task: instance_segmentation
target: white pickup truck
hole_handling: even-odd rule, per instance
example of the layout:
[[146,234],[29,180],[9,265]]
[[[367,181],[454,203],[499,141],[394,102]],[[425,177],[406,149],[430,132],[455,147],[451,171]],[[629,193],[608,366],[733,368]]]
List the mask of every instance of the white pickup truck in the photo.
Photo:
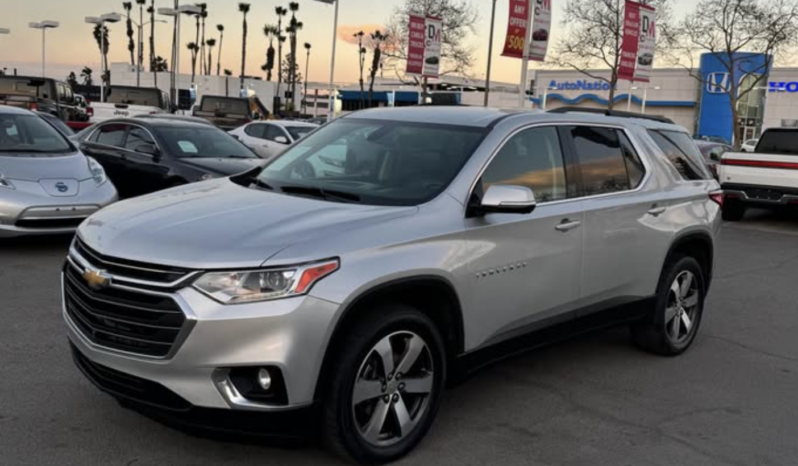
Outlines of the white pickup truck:
[[723,219],[729,221],[738,221],[742,219],[748,206],[775,207],[793,204],[798,206],[798,128],[775,128],[766,130],[762,135],[753,153],[735,152],[727,152],[721,158],[719,176],[724,195]]
[[111,86],[106,92],[105,102],[93,102],[87,110],[91,123],[98,123],[109,119],[131,117],[147,114],[169,113],[170,109],[170,100],[168,94],[156,88],[145,88],[122,86]]

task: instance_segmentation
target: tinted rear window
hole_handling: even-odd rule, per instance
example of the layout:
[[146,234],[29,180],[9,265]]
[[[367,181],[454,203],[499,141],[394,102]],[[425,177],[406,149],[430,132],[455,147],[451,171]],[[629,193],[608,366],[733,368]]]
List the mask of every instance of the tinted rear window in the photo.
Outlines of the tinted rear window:
[[791,131],[772,130],[764,132],[759,141],[755,151],[757,153],[779,154],[788,155],[798,155],[798,131]]
[[10,77],[0,77],[0,94],[13,95],[23,95],[50,99],[54,97],[51,94],[51,82],[40,79],[34,79]]
[[708,169],[704,158],[694,141],[690,138],[688,134],[676,131],[656,130],[648,130],[649,134],[660,149],[664,152],[668,159],[684,180],[694,180],[711,179],[713,178]]
[[160,92],[154,89],[129,89],[111,88],[108,94],[106,101],[115,104],[121,104],[145,106],[161,108],[161,96]]
[[241,116],[243,117],[249,115],[249,105],[246,100],[221,98],[205,97],[202,101],[200,110],[204,112],[218,112],[233,116]]

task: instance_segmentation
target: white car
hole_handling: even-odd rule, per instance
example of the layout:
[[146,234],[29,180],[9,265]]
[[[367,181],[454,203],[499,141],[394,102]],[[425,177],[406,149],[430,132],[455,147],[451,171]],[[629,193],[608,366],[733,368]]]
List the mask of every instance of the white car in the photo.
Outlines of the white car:
[[229,132],[258,154],[262,158],[269,159],[279,154],[287,147],[316,129],[320,125],[297,121],[258,121],[246,124]]
[[746,141],[745,141],[743,145],[741,147],[741,151],[744,152],[749,153],[753,153],[759,140],[760,139],[750,139]]

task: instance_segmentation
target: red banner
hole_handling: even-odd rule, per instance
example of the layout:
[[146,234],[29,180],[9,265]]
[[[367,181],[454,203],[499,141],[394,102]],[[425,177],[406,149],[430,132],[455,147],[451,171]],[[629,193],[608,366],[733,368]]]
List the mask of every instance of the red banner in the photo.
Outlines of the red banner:
[[522,58],[525,44],[525,39],[528,35],[529,0],[510,0],[509,5],[509,18],[505,44],[502,56],[514,58]]
[[422,74],[424,70],[425,40],[426,36],[426,19],[424,16],[411,14],[408,27],[409,33],[407,64],[406,73],[411,74]]
[[639,45],[640,17],[640,4],[629,0],[625,4],[625,8],[623,32],[623,39],[621,51],[621,56],[618,73],[619,79],[634,81],[634,76],[638,53]]

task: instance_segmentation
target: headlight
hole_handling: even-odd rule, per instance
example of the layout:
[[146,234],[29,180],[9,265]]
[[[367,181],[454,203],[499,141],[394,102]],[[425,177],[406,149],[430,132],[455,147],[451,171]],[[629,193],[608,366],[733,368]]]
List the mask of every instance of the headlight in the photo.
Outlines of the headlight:
[[93,157],[87,157],[88,166],[94,180],[98,186],[103,184],[107,181],[107,177],[106,173],[104,169]]
[[214,272],[207,273],[198,279],[193,286],[200,291],[223,304],[232,304],[263,301],[286,297],[306,294],[316,282],[336,271],[339,267],[338,259],[301,266],[275,269],[240,271]]
[[6,179],[2,173],[0,173],[0,188],[2,188],[15,189],[13,185],[10,181]]

